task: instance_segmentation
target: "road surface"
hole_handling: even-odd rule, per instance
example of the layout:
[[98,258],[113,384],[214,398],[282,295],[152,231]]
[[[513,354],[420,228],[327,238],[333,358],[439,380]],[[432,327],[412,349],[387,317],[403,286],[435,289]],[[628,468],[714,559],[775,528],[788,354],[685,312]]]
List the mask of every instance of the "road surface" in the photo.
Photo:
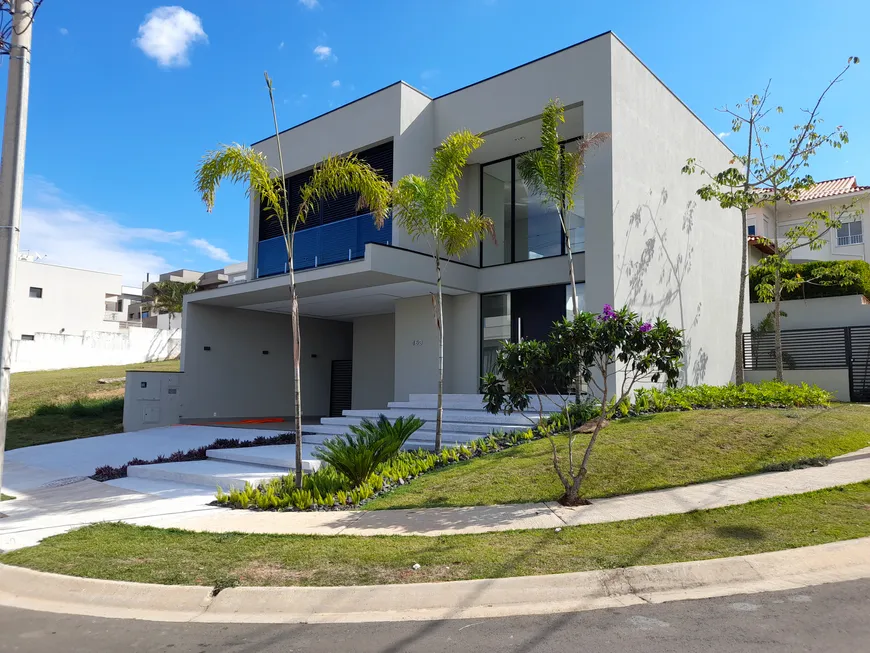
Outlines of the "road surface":
[[870,580],[819,586],[796,591],[737,596],[568,614],[484,620],[335,625],[168,624],[59,615],[0,608],[0,653],[158,652],[187,653],[285,653],[310,652],[385,653],[474,651],[570,653],[581,651],[632,653],[698,652],[710,653],[795,652],[856,653],[870,650]]

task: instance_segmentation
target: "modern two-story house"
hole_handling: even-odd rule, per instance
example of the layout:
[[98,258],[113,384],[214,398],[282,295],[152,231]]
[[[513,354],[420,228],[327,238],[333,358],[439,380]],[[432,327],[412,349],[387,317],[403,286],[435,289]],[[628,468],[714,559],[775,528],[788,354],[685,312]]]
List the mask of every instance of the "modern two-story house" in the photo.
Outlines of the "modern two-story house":
[[[543,337],[570,306],[568,262],[557,216],[525,187],[516,173],[516,157],[539,146],[540,114],[548,99],[559,98],[567,108],[561,133],[568,143],[594,131],[610,133],[609,141],[589,157],[570,224],[578,289],[588,310],[600,310],[603,304],[627,305],[648,318],[663,316],[686,331],[685,383],[727,383],[733,376],[733,334],[737,297],[733,290],[740,262],[741,224],[739,213],[696,198],[697,179],[680,173],[687,158],[696,156],[712,169],[726,167],[733,154],[613,33],[607,33],[434,99],[401,81],[280,133],[292,211],[313,165],[329,154],[356,152],[392,182],[409,173],[426,174],[432,153],[449,133],[465,128],[483,136],[486,143],[472,155],[462,179],[458,211],[479,210],[493,219],[497,237],[445,266],[445,393],[477,393],[481,376],[504,341]],[[381,409],[414,393],[431,393],[437,390],[437,332],[433,317],[434,265],[424,243],[415,242],[392,221],[376,230],[370,215],[357,210],[354,196],[326,202],[297,232],[295,258],[302,319],[303,411],[309,417],[340,414],[341,409]],[[250,206],[247,280],[185,297],[181,417],[191,419],[288,416],[294,413],[287,259],[279,229],[253,197]],[[254,144],[273,163],[278,162],[275,136]]]

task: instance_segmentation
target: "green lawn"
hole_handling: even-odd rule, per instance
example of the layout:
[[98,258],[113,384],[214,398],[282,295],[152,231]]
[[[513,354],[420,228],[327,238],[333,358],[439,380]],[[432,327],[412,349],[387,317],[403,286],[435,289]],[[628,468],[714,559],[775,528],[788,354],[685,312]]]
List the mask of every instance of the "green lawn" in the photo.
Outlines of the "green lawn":
[[[870,536],[870,481],[835,489],[686,514],[586,526],[480,534],[444,536],[435,538],[415,536],[305,536],[197,533],[117,524],[101,524],[46,539],[40,545],[0,555],[0,562],[50,572],[93,578],[167,584],[234,585],[296,585],[319,586],[425,582],[547,574],[706,559],[799,547]],[[417,571],[410,569],[416,562],[422,567]]]
[[[6,446],[7,450],[34,445],[119,432],[122,428],[123,411],[121,402],[124,392],[124,383],[99,384],[98,379],[123,377],[128,370],[178,371],[179,360],[161,362],[34,372],[22,372],[12,374],[10,404]],[[68,405],[78,401],[97,408],[105,403],[105,410],[93,410],[91,415],[78,416],[58,411],[51,414],[43,414],[50,411],[46,406]]]
[[[870,411],[865,407],[839,404],[829,409],[732,409],[677,412],[615,421],[601,433],[590,463],[590,472],[584,484],[584,495],[591,498],[619,495],[708,481],[759,472],[767,464],[818,456],[831,457],[870,446]],[[552,467],[552,450],[548,440],[544,439],[430,472],[366,505],[366,510],[504,504],[556,500],[564,493]],[[588,436],[579,436],[578,440],[583,447]],[[561,435],[560,444],[565,453],[565,437]]]

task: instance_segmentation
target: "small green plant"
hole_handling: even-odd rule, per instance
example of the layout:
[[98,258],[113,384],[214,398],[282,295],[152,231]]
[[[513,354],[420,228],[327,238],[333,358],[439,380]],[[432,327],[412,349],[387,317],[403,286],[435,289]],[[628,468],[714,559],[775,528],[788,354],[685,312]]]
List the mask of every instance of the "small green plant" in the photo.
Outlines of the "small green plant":
[[378,468],[396,455],[412,434],[423,425],[423,421],[414,416],[399,417],[392,424],[385,415],[381,414],[376,424],[367,418],[358,426],[350,426],[353,435],[345,435],[325,441],[318,452],[319,457],[348,479],[353,487],[357,487],[365,483]]
[[834,397],[829,392],[813,385],[803,384],[797,385],[774,381],[765,381],[758,384],[746,383],[739,385],[711,386],[707,385],[672,388],[661,390],[654,388],[640,388],[635,391],[634,401],[631,412],[637,414],[698,409],[727,408],[801,408],[829,406]]

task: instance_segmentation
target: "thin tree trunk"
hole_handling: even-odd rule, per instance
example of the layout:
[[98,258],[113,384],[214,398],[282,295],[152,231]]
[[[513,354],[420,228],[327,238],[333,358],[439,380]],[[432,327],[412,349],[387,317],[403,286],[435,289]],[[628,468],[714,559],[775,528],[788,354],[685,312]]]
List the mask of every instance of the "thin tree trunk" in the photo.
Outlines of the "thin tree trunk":
[[607,365],[600,366],[604,373],[602,392],[602,404],[601,411],[594,430],[587,446],[579,469],[577,474],[573,479],[573,484],[568,488],[564,498],[564,505],[577,505],[581,502],[579,496],[579,492],[583,481],[587,475],[588,471],[588,464],[598,436],[606,418],[607,413],[608,385]]
[[[286,179],[280,135],[272,83],[268,73],[264,73],[270,99],[275,131],[283,198],[284,216],[278,216],[287,251],[289,270],[289,285],[291,304],[291,321],[294,369],[294,426],[295,456],[295,484],[297,488],[302,489],[302,411],[301,388],[301,337],[299,317],[298,297],[296,291],[293,251],[295,239],[296,220],[291,223],[289,212],[289,200],[286,185]],[[286,225],[281,221],[286,219]]]
[[774,319],[775,341],[776,377],[777,381],[783,382],[783,356],[781,332],[780,311],[782,287],[780,268],[775,269],[774,292]]
[[[565,216],[566,214],[564,204],[559,210],[560,221],[562,225],[566,252],[568,257],[569,275],[572,299],[572,315],[575,320],[579,312],[579,303],[576,288],[576,281],[570,237],[570,233]],[[579,403],[582,389],[582,382],[581,371],[578,369],[578,374],[575,380],[575,403]]]
[[747,211],[742,208],[742,231],[743,237],[741,259],[739,293],[737,309],[737,321],[735,335],[735,380],[737,385],[741,385],[745,382],[745,378],[743,354],[743,339],[745,296],[745,290],[748,273],[747,267],[748,263],[747,221]]
[[[745,307],[745,290],[748,273],[748,244],[747,209],[744,205],[741,209],[741,264],[739,276],[740,280],[737,311],[737,321],[735,335],[735,380],[737,385],[742,385],[745,381],[745,374],[743,356],[743,327]],[[748,196],[750,188],[750,163],[753,139],[754,121],[750,119],[748,132],[747,153],[744,174],[743,192]]]
[[290,273],[291,315],[293,338],[294,386],[294,409],[295,471],[295,483],[297,488],[302,488],[302,438],[302,411],[301,388],[301,339],[299,319],[298,297],[296,293],[295,278],[291,257]]
[[438,364],[439,372],[436,421],[435,446],[436,453],[440,453],[442,445],[443,403],[444,352],[443,317],[443,308],[441,268],[440,256],[436,256],[436,270],[437,292],[436,303],[438,335],[439,339],[438,346]]

